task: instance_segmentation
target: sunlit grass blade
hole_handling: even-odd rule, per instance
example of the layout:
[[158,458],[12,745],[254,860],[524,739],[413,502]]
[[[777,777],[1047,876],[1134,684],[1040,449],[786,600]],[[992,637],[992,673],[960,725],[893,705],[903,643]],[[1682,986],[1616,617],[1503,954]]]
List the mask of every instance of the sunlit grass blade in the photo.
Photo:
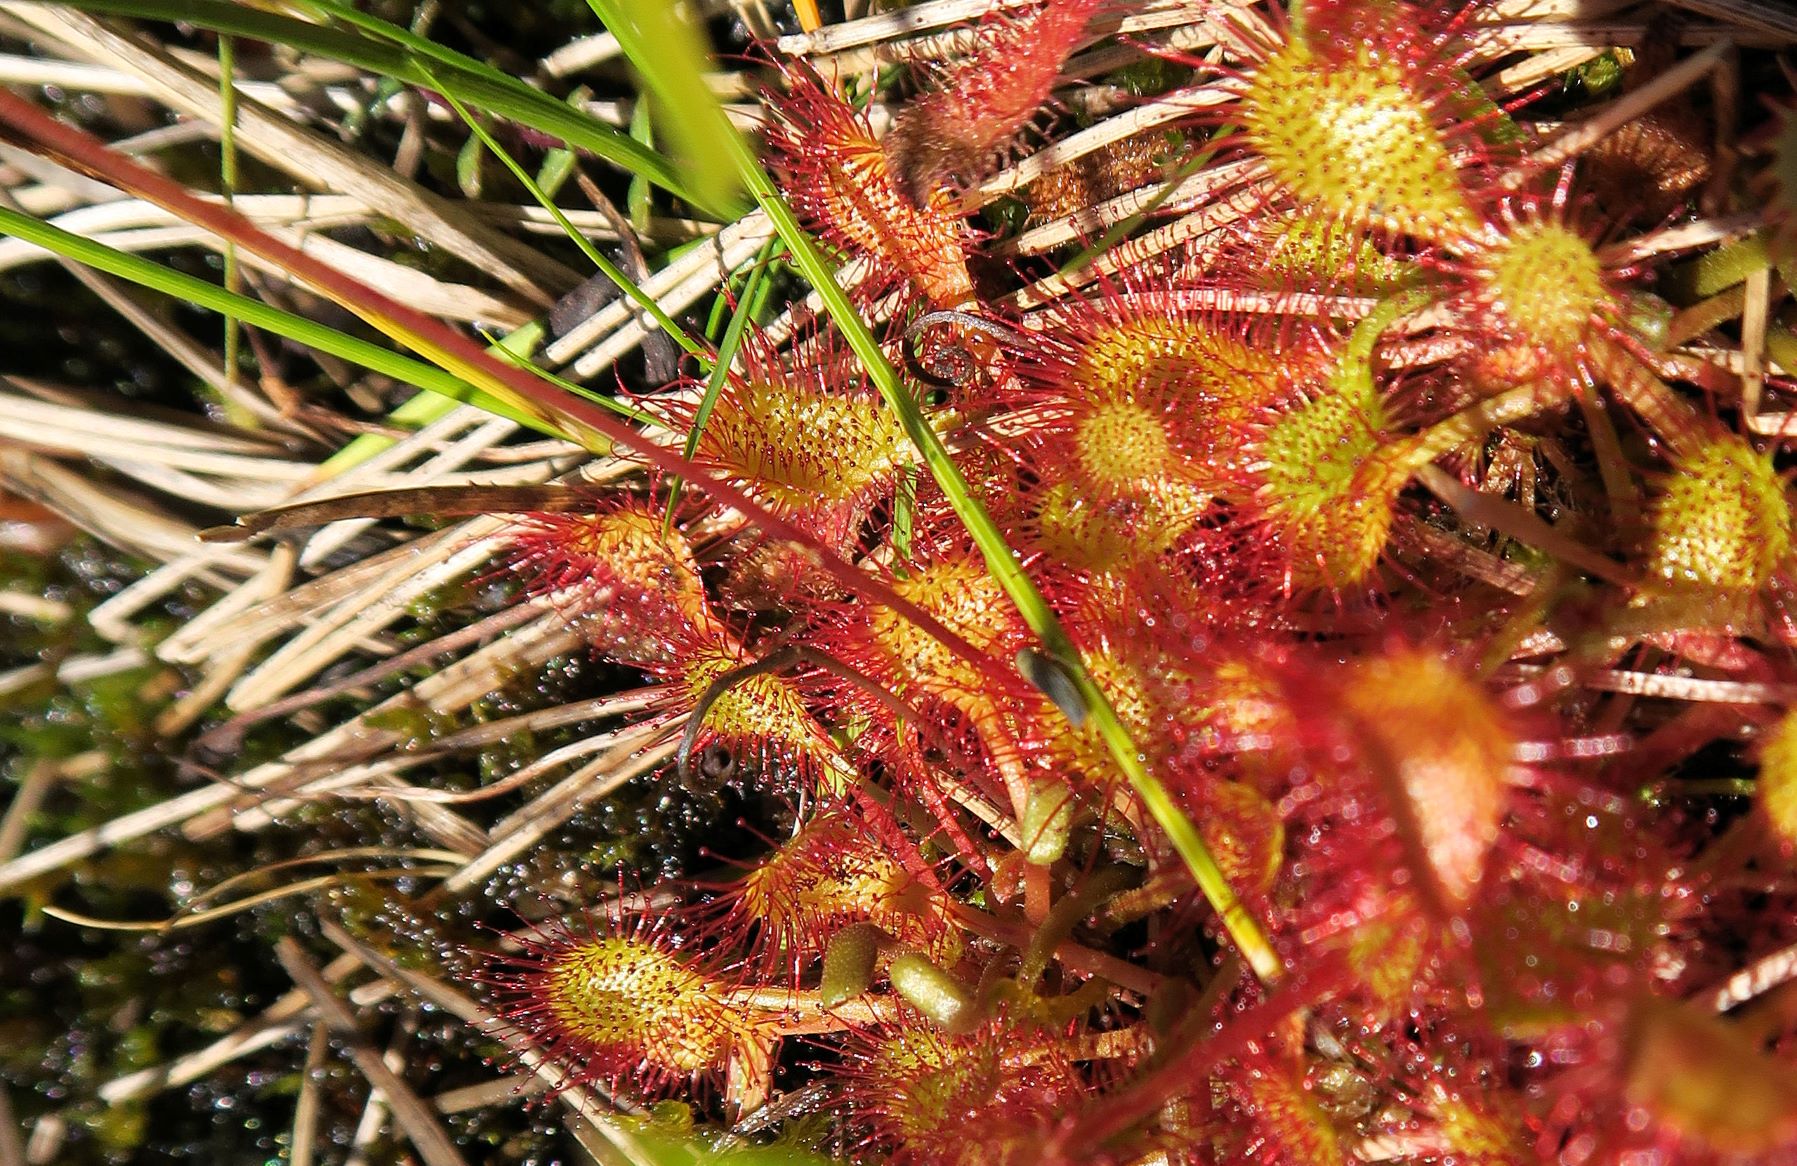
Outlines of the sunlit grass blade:
[[439,91],[469,128],[477,142],[502,162],[589,260],[628,297],[639,306],[690,355],[708,365],[713,356],[705,345],[691,336],[665,313],[657,301],[646,293],[581,233],[527,172],[492,136],[464,104],[446,90],[439,87]]
[[[716,362],[711,371],[683,447],[683,455],[690,460],[695,455],[707,421],[726,382],[748,326],[752,324],[765,302],[772,285],[768,272],[776,242],[770,241],[749,271],[742,293],[720,342]],[[669,482],[669,494],[664,517],[664,527],[670,529],[682,489],[682,481],[677,477]],[[728,297],[720,294],[720,302]]]
[[1283,966],[1256,922],[1243,907],[1197,829],[1144,764],[1140,752],[1039,590],[1025,573],[996,523],[971,491],[947,449],[835,277],[833,265],[803,227],[744,137],[731,128],[720,104],[704,89],[701,74],[702,51],[664,51],[644,41],[641,31],[666,11],[657,0],[590,0],[652,87],[682,96],[681,109],[707,140],[716,139],[743,186],[752,194],[791,253],[794,265],[813,287],[888,406],[892,410],[981,553],[987,567],[1050,655],[1064,664],[1116,764],[1181,857],[1256,974],[1268,983],[1281,977]]
[[[552,437],[577,440],[562,426],[545,422],[540,414],[519,408],[437,367],[130,253],[115,249],[8,208],[0,207],[0,231],[111,275],[224,315],[427,391],[391,412],[386,420],[401,428],[414,428],[435,421],[459,404],[469,404]],[[523,355],[542,341],[543,326],[533,322],[493,345],[493,351],[565,392],[576,394],[629,420],[652,426],[663,425],[660,419],[531,365]],[[392,437],[364,434],[324,463],[327,474],[345,469],[393,443]],[[593,436],[583,443],[596,452],[607,452],[610,443]]]
[[917,495],[917,471],[915,465],[907,465],[902,469],[897,481],[893,507],[892,540],[894,548],[901,560],[908,561],[912,558],[912,537],[914,532]]
[[568,438],[568,433],[530,412],[517,409],[444,370],[200,279],[171,269],[135,254],[120,251],[8,208],[0,207],[0,231],[95,269],[227,316],[434,393],[454,402],[472,404],[555,437]]
[[[235,43],[233,37],[220,36],[217,47],[219,74],[220,119],[220,192],[227,206],[233,204],[238,182],[239,172],[236,142],[237,107],[235,81]],[[242,337],[240,321],[227,312],[224,317],[223,358],[225,377],[233,382],[237,379]],[[223,287],[232,292],[242,292],[241,274],[234,245],[227,244],[223,252]]]
[[705,85],[704,75],[710,58],[703,36],[674,6],[661,0],[588,0],[589,5],[616,39],[641,78],[657,110],[680,112],[658,119],[659,131],[697,190],[708,201],[719,204],[737,201],[743,188],[742,176],[728,162],[731,141],[739,136]]
[[599,405],[621,418],[638,424],[647,429],[667,428],[667,422],[655,415],[594,391],[587,387],[560,376],[532,362],[527,355],[528,348],[509,344],[509,336],[489,346],[488,352],[516,368],[529,373],[564,392]]
[[1142,755],[1038,589],[1023,570],[1000,530],[971,489],[867,326],[836,281],[829,261],[807,234],[743,139],[738,137],[733,151],[750,189],[792,253],[794,264],[813,286],[888,405],[892,409],[977,546],[989,570],[1051,656],[1065,664],[1109,753],[1152,817],[1165,832],[1256,975],[1269,984],[1283,976],[1283,965],[1258,925],[1239,900],[1196,827],[1142,762]]
[[[531,361],[530,356],[542,342],[546,329],[542,321],[534,321],[490,342],[487,353],[564,391],[600,406],[621,417],[649,427],[665,426],[661,419],[549,372]],[[458,402],[433,393],[420,393],[388,414],[386,423],[402,429],[416,429],[440,419]],[[328,474],[337,473],[365,460],[394,443],[394,438],[381,434],[363,434],[325,461],[322,468]],[[488,396],[483,394],[468,402],[478,407]]]
[[[632,176],[626,192],[626,214],[633,227],[640,232],[647,230],[652,210],[652,187],[642,176]],[[650,150],[655,147],[651,102],[645,98],[640,98],[633,109],[627,129],[630,137]]]
[[[733,219],[740,209],[734,202],[709,202],[683,175],[676,162],[513,77],[386,22],[356,13],[357,30],[308,22],[224,0],[81,0],[71,6],[88,12],[183,23],[217,33],[282,45],[292,50],[340,61],[411,85],[432,88],[431,73],[466,105],[558,138],[662,187],[709,215]],[[315,10],[347,20],[353,8],[320,3]]]

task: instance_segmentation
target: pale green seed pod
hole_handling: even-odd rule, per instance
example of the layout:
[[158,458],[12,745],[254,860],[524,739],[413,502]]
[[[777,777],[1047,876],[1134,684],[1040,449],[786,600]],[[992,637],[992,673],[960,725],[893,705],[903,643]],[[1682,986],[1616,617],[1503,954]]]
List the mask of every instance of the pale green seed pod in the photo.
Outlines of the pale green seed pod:
[[1025,856],[1030,863],[1045,866],[1054,863],[1064,854],[1070,837],[1074,818],[1075,802],[1072,790],[1063,783],[1032,785],[1019,825]]
[[835,1007],[865,992],[872,986],[877,960],[881,948],[891,942],[891,937],[876,925],[862,923],[845,928],[834,935],[826,947],[818,990],[820,1002],[824,1007]]
[[894,958],[889,968],[889,976],[895,991],[927,1018],[951,1033],[965,1031],[977,1021],[974,995],[958,980],[918,953],[905,953]]

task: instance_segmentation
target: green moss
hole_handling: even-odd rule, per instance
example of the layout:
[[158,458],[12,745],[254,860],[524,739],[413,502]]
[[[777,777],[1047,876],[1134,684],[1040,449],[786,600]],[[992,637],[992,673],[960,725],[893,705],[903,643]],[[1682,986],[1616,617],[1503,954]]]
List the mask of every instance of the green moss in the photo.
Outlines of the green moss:
[[398,705],[365,714],[362,719],[370,727],[395,733],[403,737],[400,748],[416,748],[426,745],[456,730],[458,726],[455,717],[434,710],[410,705]]
[[1627,67],[1618,50],[1609,50],[1563,74],[1563,83],[1569,90],[1576,91],[1588,97],[1602,96],[1619,86],[1626,75]]
[[1190,81],[1192,70],[1163,57],[1145,54],[1125,67],[1106,74],[1104,81],[1135,97],[1150,96],[1165,93]]

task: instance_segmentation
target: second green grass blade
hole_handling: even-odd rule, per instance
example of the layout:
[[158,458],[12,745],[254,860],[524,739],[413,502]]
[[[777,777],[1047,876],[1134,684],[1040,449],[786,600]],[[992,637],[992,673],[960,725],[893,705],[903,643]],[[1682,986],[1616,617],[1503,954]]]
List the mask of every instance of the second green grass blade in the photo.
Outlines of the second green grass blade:
[[[881,349],[878,341],[835,279],[834,267],[806,232],[745,139],[730,126],[721,108],[704,88],[701,73],[702,54],[660,52],[640,40],[644,19],[667,19],[670,9],[659,0],[588,0],[658,92],[677,94],[683,114],[719,140],[724,158],[756,200],[791,253],[795,267],[809,281],[885,401],[896,416],[982,554],[988,568],[1050,655],[1064,664],[1114,761],[1173,845],[1247,961],[1264,983],[1281,978],[1284,966],[1259,926],[1240,902],[1194,824],[1174,802],[1167,790],[1147,769],[1134,742],[1047,603],[1021,567],[999,528],[971,491],[947,449]],[[644,17],[650,7],[663,15]]]

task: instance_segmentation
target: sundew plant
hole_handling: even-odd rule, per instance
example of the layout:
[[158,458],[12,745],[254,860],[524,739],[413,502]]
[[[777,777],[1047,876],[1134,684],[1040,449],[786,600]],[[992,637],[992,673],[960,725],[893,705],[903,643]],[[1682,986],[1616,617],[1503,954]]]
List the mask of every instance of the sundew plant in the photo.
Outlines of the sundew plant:
[[[1785,448],[1797,369],[1790,14],[1770,4],[1183,0],[704,6],[706,29],[662,4],[592,0],[603,30],[546,54],[530,85],[477,53],[490,24],[334,3],[105,2],[9,13],[56,54],[144,72],[177,109],[197,106],[195,44],[228,76],[221,170],[190,190],[159,169],[12,94],[0,112],[23,157],[96,176],[149,218],[101,220],[19,184],[0,226],[25,243],[220,312],[230,365],[178,335],[184,362],[211,367],[210,421],[130,420],[152,453],[82,444],[70,393],[6,389],[0,484],[156,564],[86,618],[172,678],[150,737],[188,780],[150,803],[0,856],[37,929],[236,930],[285,986],[231,1037],[303,1072],[285,1154],[346,1161],[379,1137],[421,1161],[546,1161],[566,1128],[602,1160],[974,1164],[1797,1163],[1797,562]],[[68,880],[100,855],[161,845],[168,920]],[[152,547],[58,462],[86,457],[102,481],[178,495],[186,511]],[[341,222],[235,165],[239,150],[321,158]],[[221,281],[137,256],[147,225],[189,224],[224,256]],[[250,1053],[162,1029],[162,1080]],[[480,1088],[519,1130],[503,1138],[440,1103]],[[270,106],[302,73],[283,54],[334,68],[296,108]],[[119,1070],[97,1094],[139,1103],[164,1086]],[[377,182],[346,140],[413,164]],[[332,1104],[375,1132],[324,1138]],[[179,588],[179,621],[145,622]],[[362,1076],[320,1089],[328,1063]]]

